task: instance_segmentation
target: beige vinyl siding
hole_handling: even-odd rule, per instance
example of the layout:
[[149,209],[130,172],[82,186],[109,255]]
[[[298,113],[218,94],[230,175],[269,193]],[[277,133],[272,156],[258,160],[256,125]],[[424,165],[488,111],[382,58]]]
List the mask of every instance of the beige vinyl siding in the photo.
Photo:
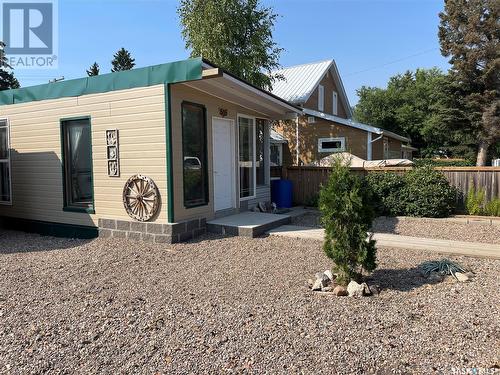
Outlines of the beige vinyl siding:
[[[172,137],[175,141],[173,143],[173,162],[174,184],[174,217],[175,221],[187,220],[192,218],[203,217],[210,219],[215,216],[213,206],[214,193],[213,190],[213,166],[212,131],[212,117],[221,117],[218,109],[227,109],[227,119],[232,119],[237,124],[237,114],[259,117],[263,117],[259,113],[226,101],[183,84],[174,84],[171,89],[172,121]],[[181,105],[183,101],[188,101],[206,106],[207,124],[207,131],[208,171],[209,201],[207,205],[193,208],[185,208],[183,198],[182,128],[181,117]],[[238,205],[239,190],[238,171],[236,171],[234,185],[235,183],[237,202]],[[264,197],[263,189],[257,189],[261,190],[260,196]],[[236,151],[236,165],[238,156]]]
[[[133,174],[140,173],[153,179],[159,188],[162,205],[155,221],[167,223],[165,118],[164,85],[157,85],[152,87],[138,88],[104,93],[10,105],[0,107],[0,117],[7,117],[10,121],[10,126],[12,157],[12,206],[0,206],[0,215],[37,220],[72,224],[96,226],[99,217],[131,220],[123,208],[122,193],[125,182]],[[95,214],[63,212],[63,191],[60,128],[60,119],[80,116],[91,116]],[[107,167],[105,129],[119,129],[120,177],[107,177]]]

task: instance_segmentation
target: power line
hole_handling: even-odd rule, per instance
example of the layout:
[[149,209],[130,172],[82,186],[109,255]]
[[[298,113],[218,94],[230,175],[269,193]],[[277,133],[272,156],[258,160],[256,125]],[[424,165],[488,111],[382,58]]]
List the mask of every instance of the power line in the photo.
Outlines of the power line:
[[377,66],[372,67],[362,70],[344,75],[344,77],[346,77],[362,73],[380,68],[399,62],[415,57],[426,54],[433,51],[440,49],[436,47],[431,49],[430,49],[414,54],[397,59]]

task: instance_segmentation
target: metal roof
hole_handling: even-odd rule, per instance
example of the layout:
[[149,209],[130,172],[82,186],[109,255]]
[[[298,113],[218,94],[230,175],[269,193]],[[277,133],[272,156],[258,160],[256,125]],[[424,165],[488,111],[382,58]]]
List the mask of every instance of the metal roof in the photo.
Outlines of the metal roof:
[[270,138],[271,143],[288,143],[287,139],[281,134],[272,129],[270,131]]
[[275,71],[272,73],[282,75],[285,80],[276,80],[273,84],[272,93],[292,103],[304,103],[308,98],[332,64],[334,60],[326,60],[324,61],[294,66]]

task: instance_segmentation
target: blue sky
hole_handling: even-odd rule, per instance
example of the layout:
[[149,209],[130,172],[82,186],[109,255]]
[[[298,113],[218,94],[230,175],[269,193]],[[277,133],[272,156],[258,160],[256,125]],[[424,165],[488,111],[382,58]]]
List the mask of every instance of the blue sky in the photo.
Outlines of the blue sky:
[[[334,58],[340,71],[351,105],[357,102],[356,89],[363,85],[384,87],[389,77],[409,69],[439,67],[444,70],[448,69],[447,60],[440,55],[437,31],[439,21],[438,14],[443,8],[443,2],[438,0],[263,0],[265,5],[271,5],[280,16],[276,26],[275,41],[286,50],[282,55],[281,64],[286,66]],[[188,58],[180,32],[179,22],[176,12],[177,0],[59,0],[59,68],[55,70],[18,70],[14,73],[25,87],[46,82],[52,78],[63,76],[67,79],[85,76],[85,71],[95,60],[101,65],[101,72],[109,72],[112,54],[122,46],[131,51],[138,67]]]

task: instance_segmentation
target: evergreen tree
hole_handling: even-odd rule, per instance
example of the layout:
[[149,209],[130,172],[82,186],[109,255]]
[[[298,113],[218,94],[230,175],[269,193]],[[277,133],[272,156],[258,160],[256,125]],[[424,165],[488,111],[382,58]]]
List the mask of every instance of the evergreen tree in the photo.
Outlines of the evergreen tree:
[[259,0],[181,0],[178,10],[182,28],[182,35],[186,43],[186,48],[191,50],[191,57],[201,56],[245,80],[261,88],[270,89],[274,80],[283,78],[277,74],[273,75],[272,71],[280,67],[279,58],[282,51],[273,40],[273,29],[278,15],[274,13],[272,8],[262,6]]
[[12,69],[8,62],[7,58],[4,51],[5,45],[4,41],[0,41],[0,91],[10,89],[14,89],[20,87],[19,81],[15,78],[14,74],[10,71],[8,71]]
[[88,76],[95,76],[99,75],[100,69],[100,68],[97,62],[94,62],[86,72]]
[[321,221],[325,229],[325,237],[323,248],[327,256],[334,261],[334,272],[338,274],[337,282],[342,285],[347,285],[351,279],[359,279],[361,275],[361,270],[372,271],[376,268],[376,252],[375,241],[367,238],[367,231],[371,228],[374,215],[371,192],[363,180],[350,171],[349,167],[345,165],[343,160],[339,157],[334,162],[328,183],[320,190],[319,205],[322,215]]
[[135,59],[132,58],[130,52],[123,48],[122,48],[116,52],[113,56],[113,60],[111,61],[112,67],[111,71],[114,72],[128,70],[132,69],[135,65]]
[[469,119],[475,127],[475,135],[478,148],[477,157],[477,166],[485,165],[489,148],[500,139],[500,29],[499,25],[500,13],[500,6],[498,0],[446,0],[444,12],[440,13],[439,37],[443,56],[450,57],[451,68],[450,73],[452,79],[461,92],[460,99],[463,107],[467,110]]

